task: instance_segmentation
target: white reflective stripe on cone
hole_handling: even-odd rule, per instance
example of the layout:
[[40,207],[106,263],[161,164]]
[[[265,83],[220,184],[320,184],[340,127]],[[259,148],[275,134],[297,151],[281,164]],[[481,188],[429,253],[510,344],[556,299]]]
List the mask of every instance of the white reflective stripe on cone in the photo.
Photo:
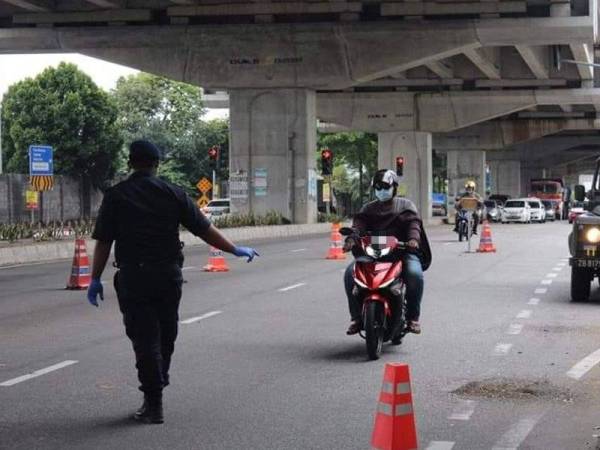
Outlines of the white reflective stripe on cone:
[[[413,413],[413,408],[411,403],[396,404],[394,416],[396,417],[411,414]],[[388,403],[378,402],[377,412],[388,416],[392,416],[392,405]]]

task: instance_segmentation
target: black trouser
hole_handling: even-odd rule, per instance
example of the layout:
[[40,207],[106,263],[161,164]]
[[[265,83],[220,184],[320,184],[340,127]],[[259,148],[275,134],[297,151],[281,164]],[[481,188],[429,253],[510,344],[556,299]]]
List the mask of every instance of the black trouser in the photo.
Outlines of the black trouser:
[[178,330],[178,309],[182,291],[182,278],[181,269],[177,263],[146,266],[131,265],[122,267],[115,276],[115,286],[127,335],[132,342],[136,358],[136,366],[140,383],[140,390],[149,395],[158,394],[169,384],[169,370]]

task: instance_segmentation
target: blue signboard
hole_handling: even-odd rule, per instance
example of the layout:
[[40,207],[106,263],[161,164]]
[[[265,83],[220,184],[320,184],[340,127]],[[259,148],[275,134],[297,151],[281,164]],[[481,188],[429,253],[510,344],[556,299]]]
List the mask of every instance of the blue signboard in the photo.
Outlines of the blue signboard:
[[29,148],[30,176],[53,176],[53,150],[51,146],[31,145]]

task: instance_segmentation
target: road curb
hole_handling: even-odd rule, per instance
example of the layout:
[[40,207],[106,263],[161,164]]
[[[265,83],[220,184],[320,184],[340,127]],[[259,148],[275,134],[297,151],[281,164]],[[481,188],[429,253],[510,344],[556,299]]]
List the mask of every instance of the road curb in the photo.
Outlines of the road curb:
[[[74,251],[74,240],[63,240],[65,241],[43,243],[15,244],[0,248],[0,267],[5,266],[28,264],[72,258]],[[331,227],[330,223],[320,223],[316,224],[290,225],[232,228],[221,230],[228,238],[235,242],[242,241],[261,240],[323,234],[329,233]],[[180,238],[186,247],[192,247],[206,245],[204,241],[185,231],[180,233]],[[86,238],[87,249],[91,254],[95,241]]]

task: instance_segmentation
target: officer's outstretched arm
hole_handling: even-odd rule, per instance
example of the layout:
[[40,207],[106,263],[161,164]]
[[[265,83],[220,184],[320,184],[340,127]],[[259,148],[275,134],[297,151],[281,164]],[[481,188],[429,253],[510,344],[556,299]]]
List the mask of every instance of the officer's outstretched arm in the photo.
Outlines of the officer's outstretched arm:
[[212,223],[207,230],[201,235],[201,238],[210,245],[226,252],[231,253],[239,257],[247,257],[249,262],[253,260],[254,257],[259,255],[253,248],[245,247],[238,247],[222,234]]

